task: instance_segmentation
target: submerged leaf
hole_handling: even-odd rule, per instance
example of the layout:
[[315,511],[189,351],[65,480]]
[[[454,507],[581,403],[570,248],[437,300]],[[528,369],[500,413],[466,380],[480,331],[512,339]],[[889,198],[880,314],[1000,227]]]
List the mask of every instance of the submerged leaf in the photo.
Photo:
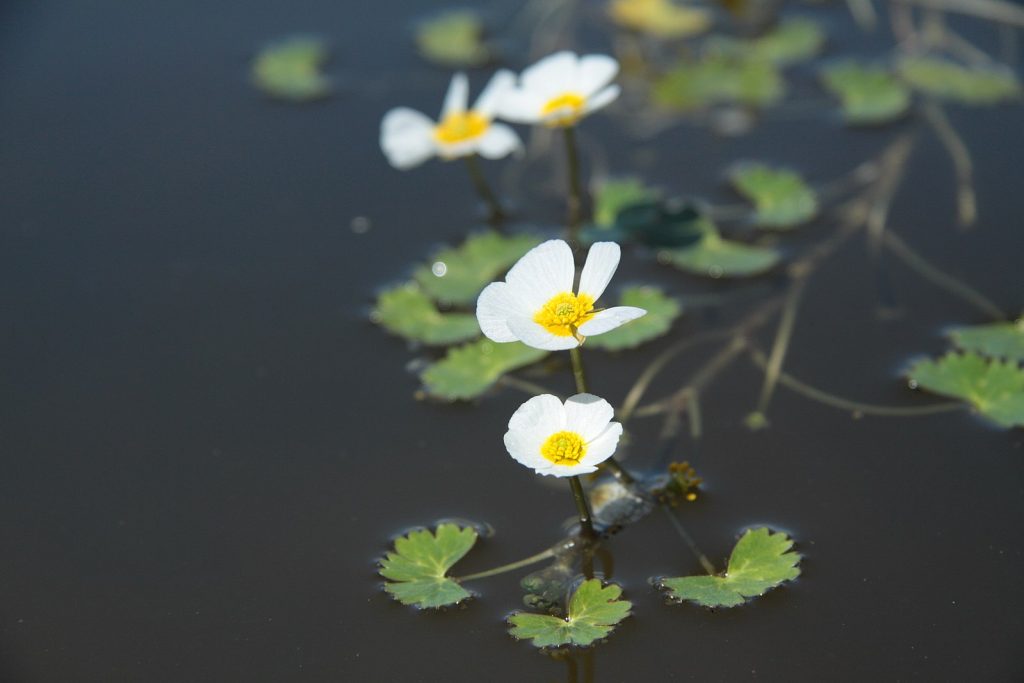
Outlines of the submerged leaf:
[[440,313],[429,297],[415,284],[410,283],[383,292],[378,298],[376,307],[371,315],[373,319],[391,332],[407,339],[428,344],[444,345],[472,339],[480,334],[480,329],[474,315],[461,313]]
[[265,47],[255,58],[252,65],[252,79],[255,84],[272,97],[295,101],[306,101],[326,97],[331,92],[331,81],[319,71],[328,57],[328,50],[324,41],[314,37],[296,36],[273,43]]
[[861,65],[851,61],[847,61],[824,68],[821,75],[824,85],[840,99],[845,121],[852,125],[865,125],[885,123],[901,116],[908,110],[911,100],[910,91],[886,69],[881,67]]
[[429,366],[421,375],[427,393],[435,397],[451,400],[465,400],[477,397],[491,387],[503,374],[535,362],[547,355],[546,351],[533,348],[519,342],[497,343],[484,339],[458,347],[450,349],[444,359]]
[[674,67],[655,82],[653,90],[654,100],[660,105],[685,112],[697,110],[719,104],[740,104],[755,107],[768,106],[782,97],[784,90],[782,78],[777,68],[771,62],[711,54],[696,62],[685,61]]
[[536,236],[520,235],[505,236],[493,231],[488,231],[469,237],[460,247],[445,249],[434,255],[432,264],[418,267],[413,276],[421,287],[435,300],[458,305],[468,305],[474,303],[481,290],[506,270],[540,241]]
[[931,392],[964,400],[971,404],[983,415],[1003,428],[1024,427],[1024,371],[1017,362],[986,359],[972,352],[962,354],[950,353],[936,361],[930,359],[922,360],[911,367],[907,374],[912,384]]
[[730,174],[731,180],[738,191],[753,202],[756,208],[755,222],[759,226],[767,228],[788,229],[808,221],[816,215],[818,208],[817,198],[813,190],[805,184],[800,175],[790,170],[772,168],[764,164],[748,162],[737,165]]
[[669,0],[611,0],[609,7],[609,15],[614,22],[625,28],[647,34],[660,39],[685,38],[703,33],[710,27],[712,19],[710,12],[701,8],[681,6]]
[[646,315],[625,324],[618,328],[600,335],[588,338],[586,342],[587,347],[609,350],[618,350],[632,348],[663,335],[669,330],[674,320],[680,315],[682,308],[678,300],[667,296],[660,289],[653,287],[631,287],[623,290],[618,305],[639,307],[647,311]]
[[786,581],[796,578],[801,573],[797,565],[801,559],[800,554],[792,550],[793,541],[781,532],[773,534],[766,527],[748,530],[740,539],[731,554],[726,572],[720,576],[695,576],[660,579],[658,586],[668,590],[669,597],[676,601],[690,601],[706,607],[732,607],[746,602],[748,598],[759,596]]
[[629,241],[651,247],[682,247],[692,245],[704,236],[700,226],[701,215],[694,205],[674,200],[653,200],[631,204],[621,209],[616,216],[614,225],[606,234],[594,236],[601,239],[611,239],[619,241]]
[[903,58],[898,65],[899,72],[903,79],[914,88],[926,94],[967,104],[980,105],[994,104],[1002,101],[1019,97],[1021,93],[1021,87],[1012,70],[1000,65],[982,66],[965,66],[940,57],[921,56]]
[[700,224],[703,234],[701,240],[692,246],[680,249],[667,249],[659,252],[659,260],[672,265],[681,270],[697,275],[715,277],[748,277],[762,273],[774,267],[779,262],[779,253],[772,249],[749,245],[724,239],[711,221],[703,217]]
[[476,542],[478,534],[472,527],[461,528],[454,524],[445,523],[438,526],[434,535],[428,530],[415,530],[395,541],[395,550],[388,553],[382,561],[379,573],[388,580],[385,584],[385,590],[401,603],[422,608],[434,608],[456,604],[469,597],[470,593],[446,574],[453,565],[466,555]]
[[554,647],[571,644],[586,647],[608,636],[614,629],[616,625],[629,615],[633,603],[620,599],[622,589],[613,583],[603,588],[600,579],[590,579],[583,582],[575,592],[569,602],[567,617],[563,619],[555,616],[517,612],[508,617],[511,624],[510,634],[517,639],[531,639],[536,647]]
[[990,357],[1009,359],[1024,362],[1024,318],[1014,323],[998,323],[974,326],[953,328],[949,333],[955,345],[959,348],[966,351],[974,351]]
[[620,211],[633,204],[655,201],[661,196],[659,191],[644,184],[641,179],[634,177],[629,177],[609,180],[601,183],[595,194],[594,209],[594,224],[603,228],[612,227]]
[[750,40],[744,40],[723,36],[717,36],[710,40],[708,46],[709,51],[760,61],[769,62],[781,67],[812,58],[820,52],[824,44],[825,34],[816,22],[803,18],[792,18],[783,21],[775,29],[763,36]]
[[480,16],[473,10],[465,9],[448,11],[421,23],[416,30],[416,41],[418,49],[424,58],[441,66],[454,68],[483,66],[492,58],[491,50],[483,43],[484,26]]

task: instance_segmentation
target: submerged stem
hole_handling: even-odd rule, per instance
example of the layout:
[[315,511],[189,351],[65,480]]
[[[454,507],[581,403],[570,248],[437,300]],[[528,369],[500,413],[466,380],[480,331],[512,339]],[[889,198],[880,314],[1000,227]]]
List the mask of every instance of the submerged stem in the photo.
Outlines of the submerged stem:
[[574,248],[579,248],[579,232],[582,222],[582,197],[578,150],[574,126],[566,126],[564,130],[568,168],[568,218],[569,240]]
[[596,536],[592,521],[592,516],[588,500],[578,476],[570,476],[569,481],[570,485],[577,508],[580,520],[580,532],[582,536],[592,538]]
[[778,329],[765,370],[765,378],[755,413],[764,416],[774,392],[775,386],[782,368],[797,316],[806,278],[795,281],[786,299]]
[[456,581],[461,582],[485,578],[509,572],[556,556],[554,550],[549,549],[518,561],[499,566],[491,569],[460,577],[455,578]]
[[489,212],[489,221],[493,224],[500,224],[504,219],[505,215],[497,198],[488,184],[479,164],[477,155],[472,154],[463,157],[469,174],[475,189],[480,198],[487,204]]
[[672,509],[664,505],[660,506],[677,532],[694,554],[706,572],[710,575],[716,575],[716,569],[709,559],[704,555]]

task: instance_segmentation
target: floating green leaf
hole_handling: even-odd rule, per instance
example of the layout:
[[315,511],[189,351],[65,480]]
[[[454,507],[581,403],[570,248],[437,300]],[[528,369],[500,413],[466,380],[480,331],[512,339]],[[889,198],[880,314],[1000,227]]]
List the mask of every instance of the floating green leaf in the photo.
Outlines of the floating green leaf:
[[771,62],[710,54],[696,62],[685,61],[670,70],[654,83],[653,92],[654,100],[660,105],[685,112],[697,110],[718,104],[740,104],[755,107],[767,106],[781,98],[784,92],[784,85],[779,71]]
[[440,313],[429,297],[415,284],[410,283],[383,292],[378,298],[376,307],[370,316],[374,321],[379,323],[391,332],[410,340],[419,341],[427,344],[446,345],[474,338],[480,334],[479,326],[474,315],[461,313]]
[[911,384],[931,392],[964,400],[971,404],[983,415],[1004,428],[1024,426],[1024,371],[1017,362],[986,359],[972,352],[962,354],[950,353],[936,361],[929,359],[920,361],[911,367],[908,373]]
[[695,245],[680,249],[667,249],[659,252],[659,260],[696,275],[715,277],[747,277],[763,273],[776,265],[779,260],[779,253],[772,249],[748,245],[724,239],[711,221],[703,217],[700,223],[703,236]]
[[962,350],[977,352],[990,357],[1009,359],[1024,362],[1024,317],[1014,323],[997,323],[984,325],[954,328],[948,332],[955,345]]
[[614,22],[625,28],[647,34],[660,39],[668,39],[689,37],[705,32],[711,25],[712,16],[708,10],[701,8],[680,6],[669,0],[612,0],[609,6],[609,15]]
[[852,125],[867,125],[884,123],[895,119],[905,114],[910,105],[911,99],[910,91],[886,69],[881,67],[861,65],[850,61],[835,64],[824,69],[821,75],[824,85],[840,99],[845,121]]
[[999,65],[968,67],[940,57],[921,56],[903,58],[898,65],[898,70],[903,79],[917,90],[929,95],[966,104],[981,105],[993,104],[1021,96],[1021,87],[1014,74],[1009,68]]
[[326,97],[331,92],[331,80],[319,72],[328,57],[328,50],[323,40],[306,36],[296,36],[270,44],[257,55],[252,65],[252,77],[254,84],[273,97],[294,101],[306,101]]
[[424,291],[436,300],[457,305],[468,305],[474,303],[477,296],[483,288],[506,270],[529,250],[541,241],[536,237],[529,235],[504,236],[491,230],[469,237],[460,247],[445,249],[435,254],[431,264],[418,267],[413,276]]
[[792,18],[784,21],[775,29],[763,36],[750,40],[744,40],[723,36],[716,36],[708,40],[707,48],[710,52],[745,58],[751,60],[769,62],[781,67],[809,59],[817,55],[824,45],[825,35],[817,23],[808,19],[800,18]]
[[644,184],[641,179],[633,177],[608,180],[602,183],[595,194],[594,211],[594,223],[598,226],[605,228],[613,226],[617,216],[622,209],[634,204],[655,201],[661,196],[659,191]]
[[623,290],[619,304],[625,306],[636,306],[646,310],[647,314],[607,333],[588,338],[586,342],[587,347],[609,350],[618,350],[632,348],[663,335],[669,330],[674,320],[680,315],[682,308],[678,300],[667,296],[660,289],[653,287],[631,287]]
[[786,581],[796,578],[801,573],[797,565],[801,559],[800,554],[791,550],[793,541],[781,532],[773,534],[766,527],[747,531],[736,544],[729,559],[727,572],[720,576],[695,576],[660,579],[658,586],[667,590],[670,598],[677,601],[690,601],[706,607],[732,607],[746,602],[748,598],[759,596]]
[[427,393],[435,397],[451,400],[465,400],[477,397],[491,387],[503,374],[538,361],[546,355],[546,351],[529,347],[519,342],[497,343],[484,339],[458,347],[450,349],[444,359],[429,366],[421,375]]
[[416,42],[421,55],[428,60],[441,66],[453,68],[482,66],[492,59],[491,51],[483,41],[484,25],[478,13],[472,10],[460,9],[445,12],[421,23],[416,29]]
[[446,576],[449,569],[463,557],[474,545],[479,534],[471,527],[461,528],[453,523],[439,524],[434,535],[428,530],[416,530],[396,540],[394,552],[388,552],[381,563],[380,574],[388,580],[385,584],[385,590],[401,603],[422,608],[435,608],[456,604],[470,597],[470,593],[454,580]]
[[590,579],[583,582],[575,592],[569,602],[567,617],[563,619],[556,616],[517,612],[508,617],[511,624],[510,634],[517,639],[531,639],[536,647],[554,647],[571,644],[586,647],[608,636],[614,629],[616,625],[629,615],[632,605],[629,601],[619,599],[622,589],[613,583],[603,588],[600,579]]
[[760,227],[780,229],[792,228],[813,218],[818,209],[817,197],[812,189],[806,185],[799,174],[789,170],[773,168],[759,163],[748,162],[737,165],[730,174],[731,180],[738,191],[753,202],[756,208],[755,222]]

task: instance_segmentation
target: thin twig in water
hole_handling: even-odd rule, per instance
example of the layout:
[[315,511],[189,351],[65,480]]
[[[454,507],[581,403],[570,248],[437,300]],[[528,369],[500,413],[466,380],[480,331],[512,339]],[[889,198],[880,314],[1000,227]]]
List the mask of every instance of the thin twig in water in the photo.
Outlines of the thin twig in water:
[[714,575],[718,572],[712,563],[696,544],[673,510],[670,506],[662,505],[661,508],[664,512],[672,525],[696,557],[706,572],[710,575]]
[[922,108],[925,117],[948,152],[953,162],[957,179],[957,196],[958,218],[961,226],[965,228],[971,227],[975,222],[977,213],[976,198],[973,183],[973,165],[968,148],[948,119],[942,107],[933,102],[926,102]]
[[943,11],[964,14],[1012,26],[1024,27],[1024,9],[1011,3],[1000,0],[893,0],[893,6],[912,5]]

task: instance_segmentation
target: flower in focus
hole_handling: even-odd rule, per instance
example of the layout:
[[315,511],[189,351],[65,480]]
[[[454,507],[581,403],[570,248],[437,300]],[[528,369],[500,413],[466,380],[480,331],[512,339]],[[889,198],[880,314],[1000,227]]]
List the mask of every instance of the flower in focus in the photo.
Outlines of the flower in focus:
[[613,455],[623,430],[621,423],[611,421],[615,412],[606,400],[590,394],[578,394],[568,398],[564,404],[554,395],[544,394],[529,399],[515,412],[509,422],[509,428],[504,437],[505,446],[511,456],[525,466],[532,468],[539,474],[560,477],[575,476],[596,471],[598,465]]
[[406,107],[393,108],[384,116],[381,127],[380,144],[390,164],[401,170],[410,169],[435,156],[448,160],[475,154],[491,159],[502,158],[521,148],[521,140],[509,126],[493,122],[498,103],[514,84],[515,77],[511,72],[504,70],[495,74],[477,100],[472,109],[468,108],[468,79],[464,73],[457,73],[452,80],[444,102],[440,121],[436,123],[424,114]]
[[604,291],[617,268],[620,258],[620,247],[614,242],[598,242],[591,247],[581,274],[578,293],[572,291],[575,272],[572,250],[564,240],[550,240],[534,248],[520,259],[507,274],[505,282],[494,282],[487,286],[478,297],[476,313],[483,334],[494,342],[509,342],[518,341],[535,348],[554,351],[574,348],[583,343],[585,337],[605,333],[647,313],[644,309],[629,306],[595,309],[594,305]]
[[620,93],[620,87],[610,84],[618,72],[619,64],[614,58],[604,55],[586,55],[581,57],[572,52],[562,51],[544,58],[522,72],[518,86],[507,91],[500,100],[498,112],[501,117],[512,122],[533,124],[540,123],[553,127],[565,127],[574,125],[582,118],[614,101]]

